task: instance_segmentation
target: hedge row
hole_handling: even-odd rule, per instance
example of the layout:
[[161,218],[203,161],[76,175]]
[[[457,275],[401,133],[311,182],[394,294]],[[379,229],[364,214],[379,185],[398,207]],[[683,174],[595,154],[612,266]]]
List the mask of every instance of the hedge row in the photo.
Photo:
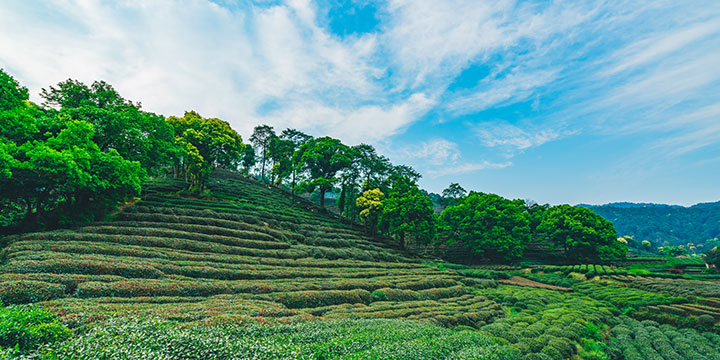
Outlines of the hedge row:
[[642,322],[626,317],[622,317],[622,323],[612,328],[612,333],[615,337],[611,343],[610,353],[617,359],[679,360],[686,359],[720,359],[720,338],[717,334],[709,333],[699,333],[693,329],[679,329],[669,325],[660,325],[656,322],[647,320]]

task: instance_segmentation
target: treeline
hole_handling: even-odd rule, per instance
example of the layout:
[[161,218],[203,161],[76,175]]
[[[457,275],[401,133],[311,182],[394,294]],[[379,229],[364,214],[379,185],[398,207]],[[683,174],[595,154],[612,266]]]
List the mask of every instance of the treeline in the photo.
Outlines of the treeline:
[[270,125],[256,126],[250,139],[255,147],[246,149],[251,155],[247,156],[244,171],[249,174],[254,164],[251,159],[257,159],[257,175],[259,179],[285,188],[292,193],[307,193],[318,192],[320,205],[325,207],[325,195],[329,190],[338,193],[337,206],[341,214],[353,220],[361,220],[369,234],[381,234],[395,238],[404,249],[408,239],[424,244],[435,245],[457,241],[464,243],[476,256],[497,261],[513,261],[522,258],[529,242],[546,243],[550,249],[561,253],[571,262],[601,262],[606,260],[623,258],[627,252],[625,243],[618,241],[613,224],[585,208],[562,205],[553,207],[517,200],[509,200],[497,195],[474,192],[469,193],[455,182],[434,198],[446,208],[439,215],[435,213],[430,194],[420,189],[417,183],[421,175],[409,166],[392,164],[388,158],[378,154],[371,145],[348,146],[336,139],[327,137],[315,138],[293,129],[286,129],[278,135]]
[[693,205],[689,207],[683,207],[651,204],[644,206],[629,206],[621,204],[611,204],[599,206],[584,205],[613,223],[619,234],[624,235],[629,235],[639,242],[644,240],[650,242],[653,248],[682,245],[687,248],[695,246],[698,253],[705,252],[718,244],[717,239],[720,235],[720,202]]
[[278,133],[269,125],[256,126],[247,145],[227,122],[214,118],[204,118],[192,110],[181,117],[166,117],[142,110],[141,105],[122,98],[111,85],[98,80],[89,86],[72,79],[41,91],[42,105],[30,103],[28,90],[0,69],[0,226],[6,231],[24,231],[68,225],[98,219],[122,202],[139,195],[143,184],[149,177],[169,175],[186,178],[191,192],[202,192],[213,168],[218,167],[240,171],[295,194],[317,194],[321,208],[325,206],[326,192],[336,193],[339,212],[346,217],[364,223],[368,233],[392,236],[403,248],[408,239],[426,244],[461,241],[477,256],[503,261],[520,259],[530,241],[547,243],[551,248],[561,250],[570,261],[593,262],[624,256],[627,248],[618,241],[612,224],[585,208],[564,205],[552,207],[503,198],[497,195],[465,191],[459,184],[453,184],[436,198],[446,207],[440,215],[435,213],[430,195],[417,186],[420,174],[409,166],[394,164],[368,144],[349,146],[331,137],[314,137],[294,129],[286,129]]
[[236,168],[244,148],[241,138],[227,123],[218,119],[205,119],[194,112],[188,112],[181,118],[172,117],[168,118],[142,110],[141,105],[122,98],[112,86],[102,81],[95,82],[89,86],[78,81],[68,80],[42,90],[41,95],[44,101],[41,105],[30,102],[28,90],[20,85],[12,76],[0,69],[0,228],[4,232],[24,231],[62,226],[98,219],[125,200],[140,194],[143,183],[150,177],[170,173],[188,178],[193,188],[200,189],[214,166]]

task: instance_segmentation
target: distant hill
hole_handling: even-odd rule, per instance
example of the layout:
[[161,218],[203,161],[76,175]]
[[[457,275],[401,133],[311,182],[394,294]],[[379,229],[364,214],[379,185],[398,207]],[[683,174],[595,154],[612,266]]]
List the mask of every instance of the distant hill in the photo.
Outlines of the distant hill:
[[720,237],[720,201],[708,203],[702,203],[687,207],[672,205],[645,203],[633,203],[625,202],[602,205],[594,205],[580,204],[579,206],[587,207],[613,223],[619,235],[631,235],[637,240],[647,240],[652,242],[655,246],[678,245],[689,243],[704,244],[706,241]]
[[650,203],[644,203],[622,202],[617,202],[613,203],[609,203],[604,205],[600,205],[580,204],[577,206],[589,207],[587,208],[603,206],[622,208],[632,208],[655,207],[664,207],[679,208],[683,208],[683,206],[677,205],[660,204]]

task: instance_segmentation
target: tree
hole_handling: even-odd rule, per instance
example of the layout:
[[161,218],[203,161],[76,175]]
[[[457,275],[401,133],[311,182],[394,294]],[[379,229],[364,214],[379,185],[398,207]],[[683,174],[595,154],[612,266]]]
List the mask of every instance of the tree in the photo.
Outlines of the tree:
[[242,154],[242,159],[241,161],[244,173],[248,175],[251,167],[256,163],[256,156],[254,148],[250,145],[246,145],[244,150]]
[[274,162],[270,173],[273,175],[273,182],[275,182],[279,185],[282,185],[283,178],[290,175],[292,171],[292,159],[295,149],[295,145],[292,141],[279,138],[280,137],[273,137],[268,150],[268,158]]
[[81,82],[69,79],[48,90],[42,89],[41,95],[45,100],[44,104],[57,109],[61,116],[55,116],[61,119],[63,114],[74,120],[83,120],[93,125],[94,135],[93,140],[102,152],[114,148],[124,159],[139,161],[148,172],[155,173],[169,165],[176,151],[173,130],[166,122],[164,117],[141,110],[141,104],[124,99],[111,85],[103,81],[95,81],[89,87]]
[[563,248],[568,260],[580,263],[587,262],[598,262],[605,260],[624,259],[628,248],[617,240],[617,234],[612,223],[584,207],[565,205],[558,205],[548,209],[544,218],[538,229],[546,238],[554,249]]
[[359,214],[365,225],[368,232],[372,235],[374,235],[377,229],[378,222],[378,218],[382,211],[383,207],[384,194],[378,189],[367,190],[356,199],[356,205],[360,212]]
[[17,204],[14,209],[24,209],[25,214],[22,220],[26,228],[34,228],[67,224],[79,220],[91,220],[97,218],[126,197],[138,195],[146,174],[139,162],[124,160],[114,148],[102,153],[92,140],[94,133],[92,125],[84,121],[71,120],[57,135],[40,140],[27,141],[19,145],[13,143],[5,149],[5,154],[12,157],[9,168],[11,176],[0,179],[0,187],[4,189],[4,203]]
[[549,204],[542,204],[542,205],[530,200],[524,201],[525,208],[529,222],[529,226],[532,238],[534,240],[540,236],[537,231],[538,227],[544,218],[545,214],[550,207]]
[[443,203],[448,206],[452,205],[459,199],[466,195],[467,191],[463,188],[457,183],[451,183],[448,188],[444,189],[442,193],[443,199]]
[[688,250],[682,247],[678,246],[666,246],[662,247],[658,247],[658,253],[662,255],[675,257],[678,256],[688,255],[689,254]]
[[298,172],[302,166],[296,160],[300,161],[293,156],[292,156],[299,148],[313,137],[300,131],[295,129],[288,128],[282,131],[280,138],[282,139],[291,141],[294,145],[293,149],[293,153],[290,160],[291,170],[291,183],[290,185],[291,193],[294,194],[297,181]]
[[410,166],[406,165],[399,165],[397,166],[393,166],[390,170],[391,176],[395,175],[398,176],[405,177],[409,179],[414,183],[416,183],[422,177],[421,174],[414,169]]
[[261,169],[261,179],[264,183],[265,179],[265,175],[266,161],[268,158],[268,151],[271,145],[273,139],[276,135],[272,126],[266,125],[255,126],[253,133],[250,138],[250,140],[258,151],[260,151]]
[[456,239],[467,245],[475,255],[492,259],[510,261],[521,257],[530,239],[529,222],[525,213],[523,200],[509,200],[497,195],[474,192],[470,192],[466,197],[458,201],[456,205],[448,207],[443,211],[440,218],[444,235],[452,241]]
[[353,148],[357,157],[357,166],[359,171],[365,178],[366,187],[379,186],[389,174],[392,165],[387,157],[378,155],[374,147],[367,144],[360,144],[353,147]]
[[413,180],[405,176],[396,176],[393,180],[392,187],[386,199],[382,201],[382,210],[379,221],[379,227],[386,233],[395,237],[399,242],[401,248],[405,248],[407,235],[411,236],[420,243],[430,243],[435,237],[437,219],[432,207],[432,201],[422,193]]
[[325,194],[337,181],[336,174],[350,165],[351,159],[348,154],[349,148],[338,140],[328,137],[323,137],[310,140],[301,147],[294,155],[297,163],[302,164],[302,167],[308,171],[310,175],[310,179],[304,181],[298,185],[302,190],[312,192],[315,188],[319,189],[320,201],[320,206],[324,208],[324,202]]
[[641,241],[641,245],[645,250],[649,250],[648,251],[652,249],[652,245],[650,241],[644,240]]
[[241,162],[244,146],[240,135],[232,129],[228,123],[216,118],[202,118],[197,112],[191,111],[185,113],[182,118],[174,117],[169,117],[167,121],[175,131],[176,140],[182,149],[182,153],[178,160],[183,171],[191,178],[191,188],[198,190],[202,189],[213,167],[221,167],[231,169],[237,169]]
[[704,259],[706,263],[711,265],[718,269],[720,269],[720,249],[716,246],[710,250],[705,253]]

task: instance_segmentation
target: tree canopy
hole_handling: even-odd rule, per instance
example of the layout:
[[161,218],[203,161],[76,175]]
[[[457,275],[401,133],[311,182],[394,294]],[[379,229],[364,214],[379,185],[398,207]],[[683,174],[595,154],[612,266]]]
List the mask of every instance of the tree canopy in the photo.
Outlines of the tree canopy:
[[418,242],[427,244],[433,240],[436,232],[436,216],[432,209],[432,201],[422,193],[413,180],[406,176],[396,175],[392,182],[392,186],[386,199],[382,200],[382,210],[379,221],[379,227],[383,232],[393,236],[399,241],[401,248],[405,248],[406,236],[411,236]]
[[201,188],[209,175],[212,167],[221,167],[235,169],[241,164],[244,147],[241,136],[230,127],[229,123],[216,118],[202,118],[197,112],[191,111],[185,113],[182,118],[174,117],[169,117],[166,122],[171,125],[174,130],[177,143],[180,147],[180,153],[177,159],[177,164],[183,172],[187,174],[194,188]]
[[351,161],[349,154],[349,147],[341,143],[340,140],[328,137],[322,137],[308,140],[295,154],[303,169],[309,171],[309,178],[298,185],[303,189],[312,192],[315,188],[319,188],[320,198],[320,206],[324,207],[325,194],[338,180],[336,174],[350,165]]
[[[29,93],[10,76],[0,69],[0,83],[2,87],[0,118],[0,186],[4,190],[0,194],[0,205],[3,211],[0,220],[0,226],[30,229],[66,224],[83,219],[95,219],[126,197],[138,195],[146,176],[146,170],[139,161],[124,159],[116,148],[110,147],[103,149],[98,145],[95,126],[88,121],[74,118],[65,110],[43,109],[27,101]],[[83,97],[75,96],[81,102]]]
[[521,257],[530,239],[529,222],[526,216],[523,200],[509,200],[498,195],[474,192],[470,192],[467,196],[458,201],[456,205],[448,207],[443,211],[440,218],[445,236],[452,241],[456,239],[467,245],[475,255],[492,259],[510,261]]
[[545,216],[538,229],[547,239],[552,246],[557,249],[563,249],[568,260],[580,263],[585,262],[599,262],[605,260],[621,259],[625,257],[627,252],[627,247],[617,240],[617,234],[611,222],[610,222],[586,208],[582,207],[566,205],[558,205],[548,209]]

